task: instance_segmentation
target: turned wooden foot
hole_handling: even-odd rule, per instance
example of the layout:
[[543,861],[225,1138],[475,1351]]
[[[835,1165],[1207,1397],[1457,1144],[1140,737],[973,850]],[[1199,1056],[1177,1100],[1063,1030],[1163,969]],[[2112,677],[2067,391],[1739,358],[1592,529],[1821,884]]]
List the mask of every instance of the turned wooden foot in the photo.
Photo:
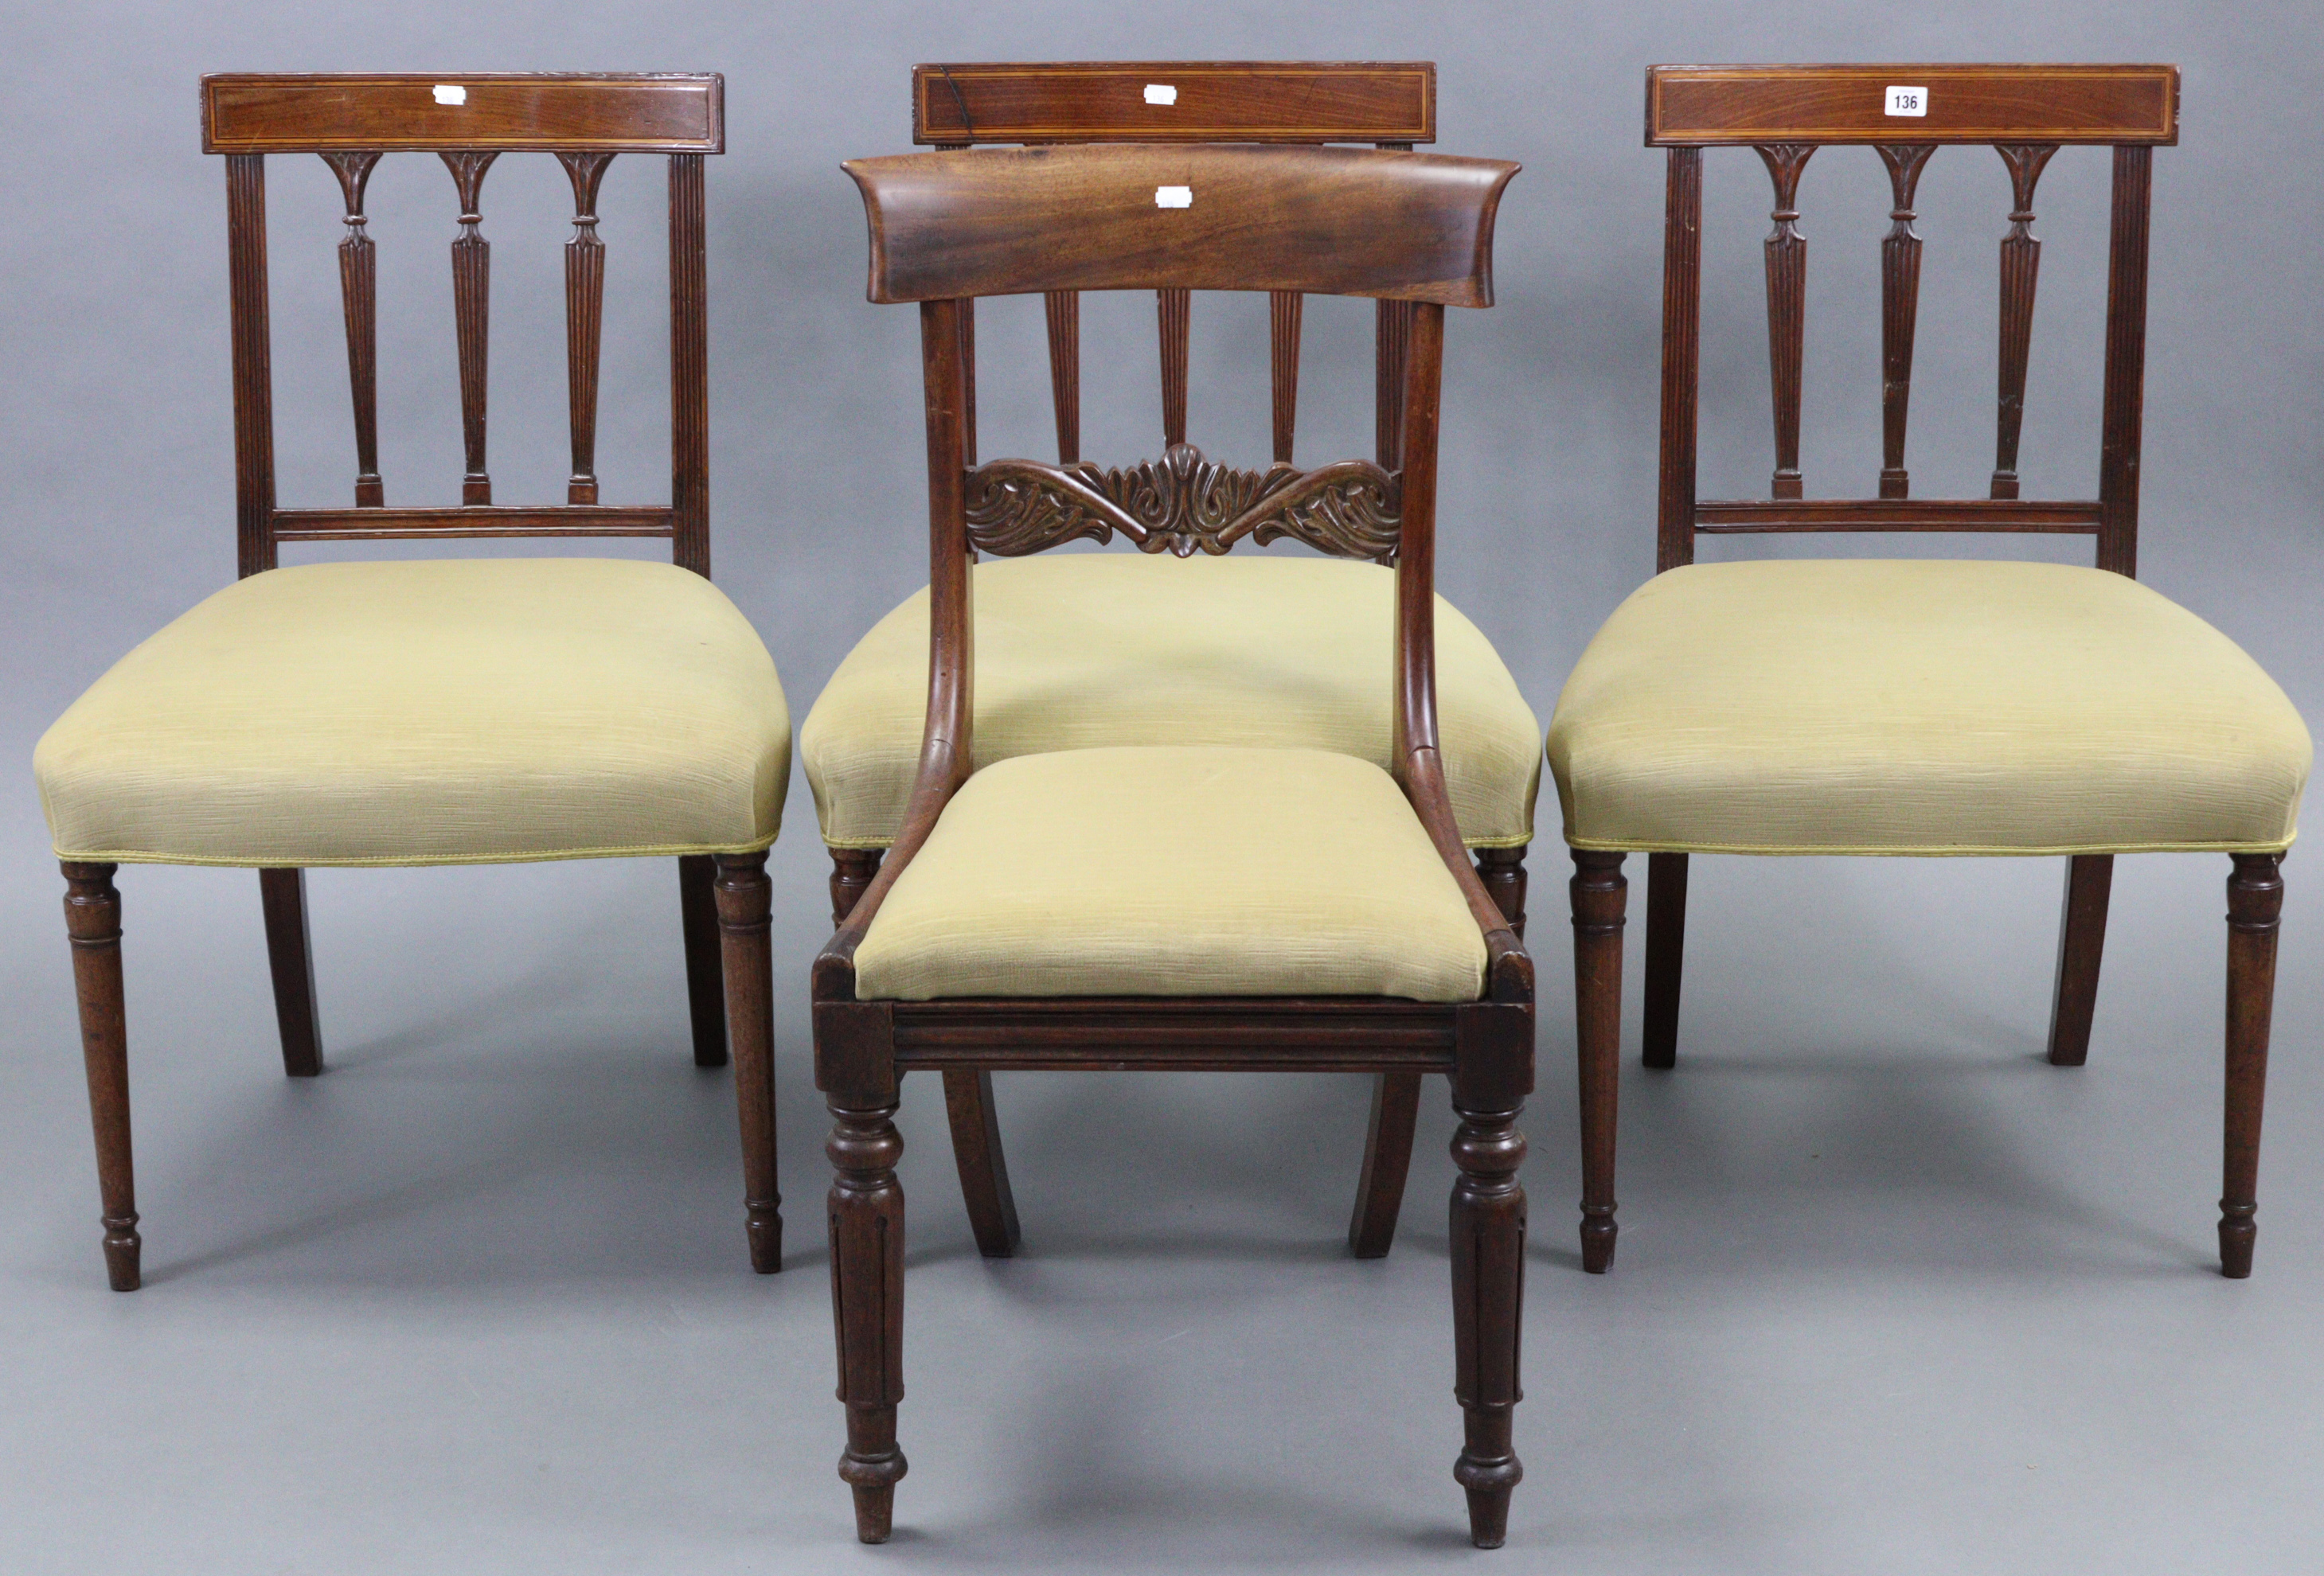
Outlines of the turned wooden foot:
[[723,948],[715,885],[717,871],[715,855],[687,855],[679,858],[681,917],[695,1065],[705,1068],[724,1066],[728,1060],[727,1006],[724,988]]
[[317,1077],[323,1065],[303,869],[278,868],[259,871],[264,929],[286,1076]]
[[1451,1149],[1459,1172],[1452,1197],[1452,1277],[1456,1325],[1456,1396],[1464,1411],[1464,1443],[1453,1473],[1468,1497],[1472,1544],[1480,1548],[1497,1548],[1505,1542],[1510,1494],[1524,1472],[1513,1447],[1513,1412],[1521,1394],[1519,1373],[1526,1197],[1517,1175],[1526,1145],[1515,1125],[1517,1111],[1487,1112],[1463,1110]]
[[771,1010],[770,884],[765,873],[766,853],[715,855],[715,897],[723,954],[721,973],[728,1028],[724,1039],[731,1040],[745,1184],[747,1237],[752,1269],[765,1275],[780,1270],[781,1227],[777,1166]]
[[109,1285],[116,1292],[136,1291],[141,1283],[142,1239],[137,1231],[125,1039],[119,896],[112,880],[117,867],[112,863],[62,862],[67,888],[65,916],[73,960],[102,1203],[103,1244]]
[[840,1396],[846,1407],[847,1442],[837,1472],[853,1491],[859,1539],[868,1544],[887,1542],[892,1527],[893,1485],[907,1472],[907,1462],[897,1443],[897,1409],[904,1390],[901,1370],[903,1295],[904,1196],[894,1170],[904,1147],[892,1121],[896,1105],[852,1110],[833,1102],[835,1126],[826,1147],[835,1172],[828,1208]]
[[2224,1181],[2218,1231],[2222,1272],[2229,1279],[2250,1276],[2255,1240],[2256,1179],[2272,1014],[2279,920],[2283,891],[2279,854],[2236,854],[2228,884],[2228,943],[2227,1002]]
[[1627,889],[1623,853],[1573,850],[1576,871],[1571,884],[1575,946],[1577,1048],[1582,1136],[1583,1189],[1581,1235],[1583,1267],[1590,1274],[1604,1273],[1613,1260],[1618,1233],[1614,1182],[1618,1093],[1622,954]]

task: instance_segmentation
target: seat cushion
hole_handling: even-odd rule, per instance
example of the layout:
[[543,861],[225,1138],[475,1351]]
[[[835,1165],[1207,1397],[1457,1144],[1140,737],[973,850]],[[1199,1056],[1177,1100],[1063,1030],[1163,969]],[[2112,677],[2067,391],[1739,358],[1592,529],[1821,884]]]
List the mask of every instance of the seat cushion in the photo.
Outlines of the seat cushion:
[[1204,746],[1112,747],[1015,757],[978,770],[958,792],[880,908],[856,954],[858,997],[912,1000],[966,997],[1386,995],[1440,1002],[1478,1000],[1486,960],[1482,936],[1458,885],[1393,779],[1370,762],[1319,750]]
[[[981,766],[1019,755],[1118,744],[1166,743],[1309,747],[1388,763],[1393,571],[1361,562],[1260,555],[1192,559],[1110,551],[984,562],[976,567],[975,753]],[[828,845],[850,848],[886,847],[899,829],[918,761],[926,710],[928,602],[923,590],[878,622],[842,663],[803,724],[799,744]],[[1440,597],[1436,619],[1440,732],[1451,803],[1465,840],[1474,847],[1521,846],[1529,841],[1540,763],[1540,726],[1496,651],[1474,625]]]
[[34,764],[58,854],[69,859],[266,866],[447,863],[742,851],[767,847],[778,831],[788,770],[788,718],[773,662],[745,617],[706,578],[665,564],[609,559],[537,558],[337,563],[263,571],[212,595],[128,654],[78,699],[38,744]]
[[2312,754],[2308,732],[2286,696],[2246,653],[2200,618],[2126,576],[2094,569],[2013,561],[1786,560],[1689,566],[1662,574],[1632,594],[1598,632],[1567,682],[1550,730],[1547,751],[1572,845],[1586,849],[1798,853],[2012,854],[2181,850],[2273,851],[2290,843]]

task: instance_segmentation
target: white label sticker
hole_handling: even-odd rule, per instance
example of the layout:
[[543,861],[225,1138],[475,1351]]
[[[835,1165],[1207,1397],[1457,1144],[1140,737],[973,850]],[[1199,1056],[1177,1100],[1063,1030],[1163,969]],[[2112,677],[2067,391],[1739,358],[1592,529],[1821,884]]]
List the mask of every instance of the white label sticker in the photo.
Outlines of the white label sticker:
[[1886,88],[1885,114],[1888,116],[1924,117],[1927,114],[1928,93],[1924,87],[1910,86],[1891,86]]
[[1144,102],[1150,105],[1172,106],[1176,102],[1177,91],[1174,85],[1147,84],[1143,91]]
[[1191,186],[1179,185],[1157,187],[1155,194],[1156,207],[1164,208],[1186,208],[1191,207],[1193,197]]
[[467,98],[465,87],[457,85],[439,85],[433,87],[434,101],[440,106],[464,106]]

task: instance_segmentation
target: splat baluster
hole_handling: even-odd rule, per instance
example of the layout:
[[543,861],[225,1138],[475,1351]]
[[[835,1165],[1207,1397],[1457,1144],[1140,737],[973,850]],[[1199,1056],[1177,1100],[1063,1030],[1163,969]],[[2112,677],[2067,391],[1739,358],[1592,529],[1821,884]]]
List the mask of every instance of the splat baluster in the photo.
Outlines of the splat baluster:
[[1886,166],[1892,181],[1892,226],[1882,244],[1884,458],[1878,496],[1903,500],[1909,495],[1909,476],[1904,464],[1923,243],[1914,228],[1915,188],[1922,170],[1934,149],[1933,144],[1879,145],[1877,150]]
[[595,455],[604,269],[604,244],[597,233],[596,202],[601,180],[614,154],[608,152],[560,152],[558,156],[569,176],[575,196],[574,235],[566,245],[566,296],[572,474],[568,482],[567,504],[592,505],[599,502]]
[[1045,300],[1059,464],[1071,465],[1079,460],[1079,292],[1072,290],[1047,291]]
[[1405,378],[1412,311],[1411,302],[1382,300],[1376,304],[1376,451],[1378,464],[1385,470],[1398,471],[1402,465]]
[[2032,231],[2034,190],[2045,165],[2057,150],[2058,144],[2000,144],[1996,148],[2009,171],[2015,198],[2009,231],[2000,244],[2000,327],[1997,460],[1989,491],[1990,498],[2004,500],[2020,497],[2016,467],[2041,244]]
[[1304,297],[1299,291],[1270,291],[1270,328],[1273,455],[1277,463],[1290,464],[1293,458]]
[[1815,149],[1814,144],[1762,144],[1755,147],[1767,167],[1775,189],[1774,227],[1765,243],[1771,373],[1776,463],[1770,484],[1773,499],[1802,499],[1804,487],[1799,465],[1799,438],[1803,338],[1803,301],[1806,243],[1797,226],[1796,192],[1801,173]]
[[461,204],[460,234],[452,244],[456,316],[466,464],[462,500],[466,505],[488,505],[491,502],[491,484],[485,463],[485,438],[490,245],[481,234],[480,189],[486,171],[497,155],[492,152],[446,152],[440,155],[456,181]]
[[1162,382],[1165,447],[1185,443],[1186,439],[1191,316],[1191,291],[1185,289],[1165,289],[1157,290]]
[[376,426],[375,256],[363,207],[367,178],[382,155],[378,151],[325,152],[319,155],[335,172],[343,190],[346,233],[338,249],[358,463],[355,501],[358,507],[383,507],[383,485],[378,471]]

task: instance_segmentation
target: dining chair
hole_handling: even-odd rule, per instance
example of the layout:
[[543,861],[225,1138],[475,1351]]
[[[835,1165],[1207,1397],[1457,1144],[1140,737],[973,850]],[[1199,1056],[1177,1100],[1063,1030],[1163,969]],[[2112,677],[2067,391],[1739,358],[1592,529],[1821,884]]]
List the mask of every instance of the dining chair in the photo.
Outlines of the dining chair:
[[[979,582],[978,762],[1093,744],[1299,743],[1360,754],[1388,766],[1392,735],[1386,689],[1391,576],[1374,565],[1277,556],[1168,562],[1159,536],[1134,554],[1073,555],[989,566]],[[945,150],[995,144],[1361,143],[1406,151],[1436,136],[1433,63],[1151,62],[932,65],[912,69],[913,142]],[[842,663],[801,725],[800,751],[833,862],[834,924],[843,923],[902,827],[919,757],[930,610],[925,589],[881,619]],[[1526,850],[1541,766],[1540,725],[1493,646],[1471,621],[1441,598],[1436,608],[1443,761],[1456,822],[1486,883],[1519,935],[1524,932]],[[1418,1075],[1393,1071],[1377,1078],[1360,1194],[1350,1237],[1360,1257],[1383,1257],[1391,1247],[1420,1099]],[[1058,464],[1080,462],[1080,291],[1065,287],[1044,291]],[[1304,292],[1286,288],[1269,292],[1272,456],[1293,463]],[[1401,453],[1403,377],[1410,301],[1376,301],[1376,463],[1394,471]],[[1157,290],[1164,448],[1186,442],[1191,291]],[[969,1157],[998,1127],[989,1075],[946,1074],[955,1150]],[[977,453],[973,300],[961,302],[964,453]],[[1014,1239],[973,1210],[981,1251],[1005,1257]],[[1293,882],[1305,861],[1268,858]]]
[[[323,1069],[302,871],[308,867],[493,863],[595,857],[677,856],[696,1064],[718,1067],[733,1049],[752,1261],[763,1273],[780,1266],[772,1094],[767,851],[777,834],[788,770],[788,721],[775,667],[748,621],[709,581],[703,157],[724,150],[723,79],[715,75],[214,75],[202,79],[204,148],[226,159],[239,578],[135,648],[71,705],[38,744],[34,766],[62,872],[96,1138],[110,1285],[126,1292],[141,1280],[124,1042],[118,864],[157,863],[256,867],[286,1074],[311,1078]],[[570,178],[576,208],[565,267],[572,471],[564,504],[495,503],[485,447],[489,243],[482,229],[482,184],[505,152],[553,152]],[[367,182],[384,153],[439,153],[460,204],[450,256],[466,465],[458,506],[388,506],[377,449],[376,249],[364,208]],[[264,182],[268,153],[318,153],[336,175],[346,207],[338,253],[358,467],[352,508],[279,507],[275,481]],[[671,491],[668,504],[601,503],[595,460],[605,247],[596,232],[600,180],[621,152],[669,155]],[[284,543],[567,538],[667,538],[674,563],[553,557],[277,564]]]
[[[1582,1236],[1587,1269],[1611,1262],[1625,854],[1649,854],[1643,1062],[1655,1069],[1675,1065],[1688,860],[1692,853],[2066,856],[2068,863],[2048,1061],[2080,1067],[2088,1055],[2114,855],[2159,850],[2229,854],[2225,1177],[2218,1236],[2224,1274],[2248,1276],[2283,854],[2292,841],[2312,751],[2303,722],[2277,686],[2223,633],[2135,580],[2152,153],[2176,142],[2179,75],[2172,66],[1866,65],[1652,68],[1646,75],[1646,144],[1668,149],[1657,571],[1600,629],[1566,684],[1547,741],[1572,853],[1585,1181]],[[1997,151],[2013,199],[2000,248],[1997,454],[1986,498],[1916,498],[1904,458],[1922,244],[1914,227],[1917,178],[1940,146],[1984,143]],[[1870,145],[1886,166],[1895,203],[1881,249],[1884,444],[1876,499],[1807,497],[1799,451],[1806,239],[1799,226],[1802,171],[1826,144]],[[2018,458],[2041,243],[2033,231],[2036,182],[2066,144],[2112,147],[2112,200],[2097,497],[2022,498]],[[1727,145],[1755,149],[1774,180],[1774,229],[1764,243],[1776,463],[1767,500],[1699,500],[1696,481],[1702,152]],[[1840,558],[1694,563],[1699,534],[1834,531],[2075,533],[2095,538],[2096,567],[2016,561]]]
[[[1512,1447],[1525,1213],[1517,1118],[1532,1081],[1533,965],[1462,846],[1446,786],[1436,712],[1434,572],[1439,387],[1444,307],[1489,304],[1492,222],[1513,163],[1371,150],[1172,144],[929,152],[852,161],[870,221],[872,300],[919,303],[928,455],[931,623],[921,760],[901,834],[812,970],[816,1077],[834,1116],[829,1213],[840,1380],[849,1438],[841,1463],[863,1542],[885,1541],[905,1461],[897,1445],[904,1286],[899,1081],[916,1068],[982,1075],[997,1069],[1294,1070],[1449,1074],[1458,1116],[1451,1229],[1457,1382],[1467,1438],[1456,1468],[1479,1545],[1499,1544],[1520,1467]],[[1364,667],[1390,690],[1395,738],[1386,770],[1361,751],[1234,743],[1094,743],[986,760],[978,750],[977,552],[1003,559],[1114,533],[1179,557],[1284,539],[1394,568],[1393,664]],[[1411,303],[1403,323],[1400,462],[1234,469],[1182,443],[1133,467],[969,458],[964,370],[965,302],[991,294],[1153,289],[1323,292]],[[1016,1232],[997,1145],[960,1151],[979,1234]]]

